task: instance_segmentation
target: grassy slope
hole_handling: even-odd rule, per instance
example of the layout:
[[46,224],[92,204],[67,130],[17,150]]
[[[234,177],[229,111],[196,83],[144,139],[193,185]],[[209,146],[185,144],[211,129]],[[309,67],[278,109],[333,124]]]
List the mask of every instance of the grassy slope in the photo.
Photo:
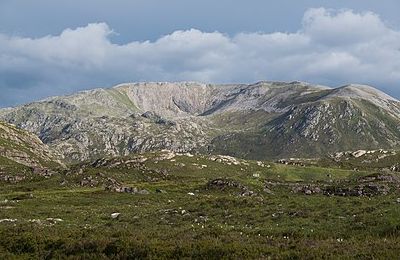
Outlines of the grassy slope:
[[29,161],[24,166],[20,163],[15,162],[11,163],[9,162],[5,162],[6,158],[5,154],[7,153],[8,161],[13,161],[13,157],[20,157],[21,155],[26,156],[35,161],[43,167],[52,168],[60,167],[60,163],[56,161],[50,153],[48,149],[37,137],[32,134],[25,131],[17,128],[12,125],[2,122],[0,122],[0,148],[2,152],[1,160],[2,160],[1,166],[5,166],[11,164],[15,165],[10,168],[10,169],[14,167],[21,168],[28,168],[25,166],[31,166]]
[[380,169],[388,169],[393,166],[400,165],[400,155],[398,151],[385,151],[381,152],[377,151],[372,154],[367,154],[359,157],[355,157],[350,155],[345,155],[335,160],[334,158],[330,157],[325,157],[319,160],[318,164],[327,167],[332,167],[346,169],[352,169],[356,168],[362,170],[373,171],[377,171]]
[[0,171],[1,173],[5,173],[8,175],[13,175],[11,176],[18,175],[25,175],[31,172],[31,169],[28,167],[24,165],[18,163],[5,157],[1,156],[0,157]]
[[[97,168],[86,165],[74,166],[70,172],[61,173],[48,179],[38,178],[14,184],[0,183],[1,219],[18,219],[14,222],[0,222],[0,255],[4,258],[16,257],[57,258],[67,255],[95,259],[110,257],[165,258],[187,257],[202,258],[262,258],[270,256],[274,258],[339,258],[396,258],[400,248],[400,208],[395,199],[400,196],[399,191],[392,189],[391,194],[371,197],[330,197],[322,195],[309,196],[291,192],[286,185],[271,187],[273,194],[263,192],[265,180],[287,184],[304,183],[322,184],[327,183],[354,183],[357,177],[371,174],[376,171],[354,171],[334,168],[289,166],[265,162],[265,167],[258,166],[253,160],[240,165],[229,165],[209,160],[203,156],[188,157],[180,156],[170,160],[157,161],[158,154],[146,154],[149,160],[144,163],[145,170],[125,165],[113,167],[107,166]],[[88,175],[100,181],[110,176],[128,185],[148,190],[150,194],[144,195],[106,192],[101,185],[94,187],[80,187],[78,182]],[[207,181],[221,177],[237,181],[258,194],[251,197],[241,197],[235,188],[225,190],[207,189]],[[109,218],[112,212],[121,212],[119,219]],[[55,222],[47,218],[60,218],[64,221]],[[163,189],[167,193],[156,193],[156,189]],[[165,169],[167,174],[158,174],[160,169]],[[208,166],[200,170],[202,164]],[[68,183],[60,187],[61,182]]]

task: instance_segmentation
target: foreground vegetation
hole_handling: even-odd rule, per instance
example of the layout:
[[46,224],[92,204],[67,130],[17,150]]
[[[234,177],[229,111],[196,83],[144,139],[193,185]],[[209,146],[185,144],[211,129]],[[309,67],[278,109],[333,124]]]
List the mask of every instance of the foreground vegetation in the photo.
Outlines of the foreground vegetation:
[[[76,258],[95,259],[118,258],[240,258],[365,258],[370,259],[381,258],[396,259],[400,251],[400,204],[399,173],[381,165],[377,168],[354,169],[349,160],[344,164],[324,161],[318,162],[275,163],[237,160],[231,157],[179,155],[168,152],[159,152],[120,158],[113,158],[72,166],[67,170],[60,170],[49,177],[23,173],[26,178],[17,182],[1,181],[0,190],[0,259],[19,258]],[[17,168],[13,175],[22,175]]]

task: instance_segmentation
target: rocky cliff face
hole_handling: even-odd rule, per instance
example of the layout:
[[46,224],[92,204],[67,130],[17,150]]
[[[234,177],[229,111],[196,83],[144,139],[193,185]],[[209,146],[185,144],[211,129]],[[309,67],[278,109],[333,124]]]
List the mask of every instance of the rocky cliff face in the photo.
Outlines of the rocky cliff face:
[[108,89],[97,89],[63,97],[56,97],[14,108],[0,110],[0,119],[7,121],[34,133],[54,150],[58,151],[70,162],[92,159],[103,156],[125,155],[134,152],[164,149],[168,149],[181,152],[194,151],[229,154],[250,158],[260,158],[295,155],[312,156],[335,151],[358,148],[395,148],[400,146],[400,103],[395,99],[371,87],[358,85],[351,85],[336,89],[299,82],[286,83],[278,82],[261,82],[249,85],[216,85],[182,82],[184,83],[146,83],[124,84]]

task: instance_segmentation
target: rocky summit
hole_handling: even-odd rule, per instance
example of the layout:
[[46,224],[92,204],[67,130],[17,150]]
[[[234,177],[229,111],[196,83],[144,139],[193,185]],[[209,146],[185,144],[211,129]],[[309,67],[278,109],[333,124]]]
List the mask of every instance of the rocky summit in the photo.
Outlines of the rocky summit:
[[230,155],[250,159],[260,159],[284,157],[317,157],[331,153],[347,150],[366,149],[385,149],[400,148],[400,102],[376,89],[363,85],[348,85],[333,89],[328,87],[299,82],[268,82],[264,81],[249,85],[243,84],[213,85],[190,82],[172,83],[133,83],[123,84],[107,89],[95,89],[68,96],[54,97],[17,107],[0,110],[0,119],[35,134],[53,151],[58,151],[66,162],[75,162],[95,159],[106,156],[118,156],[133,153],[166,149],[177,152],[205,153]]

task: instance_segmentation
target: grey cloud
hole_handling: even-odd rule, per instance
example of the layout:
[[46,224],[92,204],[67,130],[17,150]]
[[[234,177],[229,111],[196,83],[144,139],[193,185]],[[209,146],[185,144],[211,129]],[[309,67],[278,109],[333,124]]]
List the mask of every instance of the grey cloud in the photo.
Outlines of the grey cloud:
[[[106,23],[95,23],[75,29],[66,29],[60,35],[35,38],[11,37],[0,33],[0,88],[6,91],[0,100],[2,106],[29,101],[43,96],[68,93],[85,88],[110,85],[126,81],[177,81],[184,80],[210,82],[249,82],[266,79],[277,80],[303,80],[321,84],[338,85],[351,82],[371,84],[382,88],[398,98],[400,94],[397,84],[400,79],[400,32],[388,27],[374,12],[356,13],[350,10],[334,11],[320,8],[308,10],[304,16],[302,26],[296,33],[261,33],[240,33],[232,37],[219,32],[204,32],[194,29],[173,32],[154,41],[136,41],[125,44],[114,44],[110,39],[114,33]],[[15,97],[14,89],[18,89],[19,96]],[[21,93],[27,94],[21,98]]]

